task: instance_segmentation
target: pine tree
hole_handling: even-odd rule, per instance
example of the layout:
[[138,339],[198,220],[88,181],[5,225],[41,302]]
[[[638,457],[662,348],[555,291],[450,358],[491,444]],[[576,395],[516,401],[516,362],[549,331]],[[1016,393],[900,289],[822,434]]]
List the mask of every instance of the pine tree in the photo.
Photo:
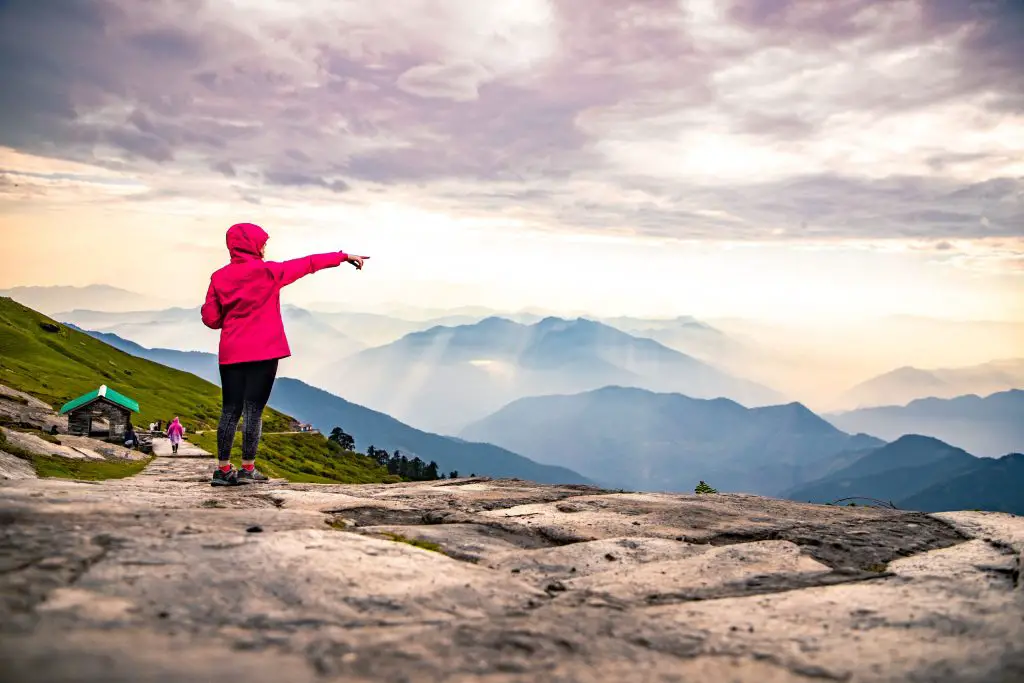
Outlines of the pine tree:
[[425,463],[416,455],[409,463],[410,470],[409,473],[410,478],[416,481],[422,481],[426,479],[424,469],[425,471]]
[[425,467],[424,474],[424,479],[431,480],[443,479],[445,475],[438,473],[438,464],[434,461],[430,461],[428,465]]
[[699,483],[695,488],[695,494],[714,494],[719,492],[715,489],[707,484],[701,479]]

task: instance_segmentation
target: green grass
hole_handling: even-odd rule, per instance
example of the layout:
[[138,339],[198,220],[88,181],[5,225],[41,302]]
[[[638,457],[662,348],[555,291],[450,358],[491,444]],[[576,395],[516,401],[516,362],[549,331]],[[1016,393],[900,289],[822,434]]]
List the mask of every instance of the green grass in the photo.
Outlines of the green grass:
[[383,532],[381,535],[393,541],[407,544],[419,548],[430,551],[444,554],[441,546],[436,543],[419,539],[409,538],[397,533],[387,532]]
[[[127,354],[87,335],[58,324],[51,319],[6,297],[0,297],[0,383],[22,391],[44,401],[58,410],[64,403],[104,384],[139,402],[141,411],[132,418],[137,426],[178,415],[190,430],[214,428],[220,415],[220,391],[218,387],[193,375]],[[268,408],[264,415],[265,428],[269,431],[283,431],[289,429],[290,417]],[[45,330],[43,324],[57,325],[57,332]]]
[[[313,483],[369,483],[396,482],[400,480],[367,456],[343,450],[320,434],[308,433],[292,433],[288,434],[266,434],[262,439],[257,452],[257,466],[268,475],[294,482]],[[216,453],[216,435],[213,431],[191,436],[190,440],[198,446],[212,453]],[[241,462],[241,434],[237,434],[231,461],[238,467]]]
[[99,480],[125,478],[139,473],[151,462],[152,456],[142,460],[129,460],[121,461],[105,460],[101,461],[89,460],[78,460],[60,457],[48,456],[33,456],[30,461],[39,477],[85,480],[95,481]]
[[128,477],[140,473],[153,458],[151,457],[141,460],[80,460],[61,457],[40,455],[26,450],[7,441],[6,434],[0,429],[0,450],[31,463],[38,477],[72,479],[93,481]]

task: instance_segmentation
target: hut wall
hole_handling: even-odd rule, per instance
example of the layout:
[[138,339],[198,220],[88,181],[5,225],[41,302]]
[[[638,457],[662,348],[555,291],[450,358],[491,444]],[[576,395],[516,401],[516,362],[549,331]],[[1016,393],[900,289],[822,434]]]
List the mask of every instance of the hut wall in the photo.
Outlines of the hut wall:
[[101,399],[69,412],[69,433],[75,435],[88,436],[92,419],[103,419],[107,421],[110,427],[109,438],[118,438],[124,435],[130,416],[130,411],[107,401]]

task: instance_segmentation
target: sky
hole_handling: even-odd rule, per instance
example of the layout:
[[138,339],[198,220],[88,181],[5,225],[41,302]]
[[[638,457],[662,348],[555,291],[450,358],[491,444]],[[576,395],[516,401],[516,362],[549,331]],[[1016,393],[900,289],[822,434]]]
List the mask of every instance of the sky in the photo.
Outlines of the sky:
[[224,232],[233,222],[258,222],[270,232],[269,258],[282,259],[338,249],[372,256],[365,270],[322,273],[296,284],[287,297],[292,303],[332,302],[366,311],[390,302],[434,308],[474,305],[601,314],[728,316],[821,321],[893,314],[1024,321],[1024,10],[1020,0],[607,0],[525,0],[510,4],[466,0],[151,0],[0,0],[0,286],[106,283],[191,306],[201,301],[211,272],[225,263]]

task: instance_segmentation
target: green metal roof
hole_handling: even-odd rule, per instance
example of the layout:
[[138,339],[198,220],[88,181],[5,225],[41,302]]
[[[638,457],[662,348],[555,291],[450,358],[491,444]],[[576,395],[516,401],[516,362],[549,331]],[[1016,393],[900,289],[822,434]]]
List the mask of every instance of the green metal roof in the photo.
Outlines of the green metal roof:
[[134,400],[125,396],[103,384],[99,389],[91,392],[72,400],[61,407],[59,413],[63,414],[88,404],[100,398],[104,398],[109,401],[124,408],[134,412],[140,412],[139,404]]

